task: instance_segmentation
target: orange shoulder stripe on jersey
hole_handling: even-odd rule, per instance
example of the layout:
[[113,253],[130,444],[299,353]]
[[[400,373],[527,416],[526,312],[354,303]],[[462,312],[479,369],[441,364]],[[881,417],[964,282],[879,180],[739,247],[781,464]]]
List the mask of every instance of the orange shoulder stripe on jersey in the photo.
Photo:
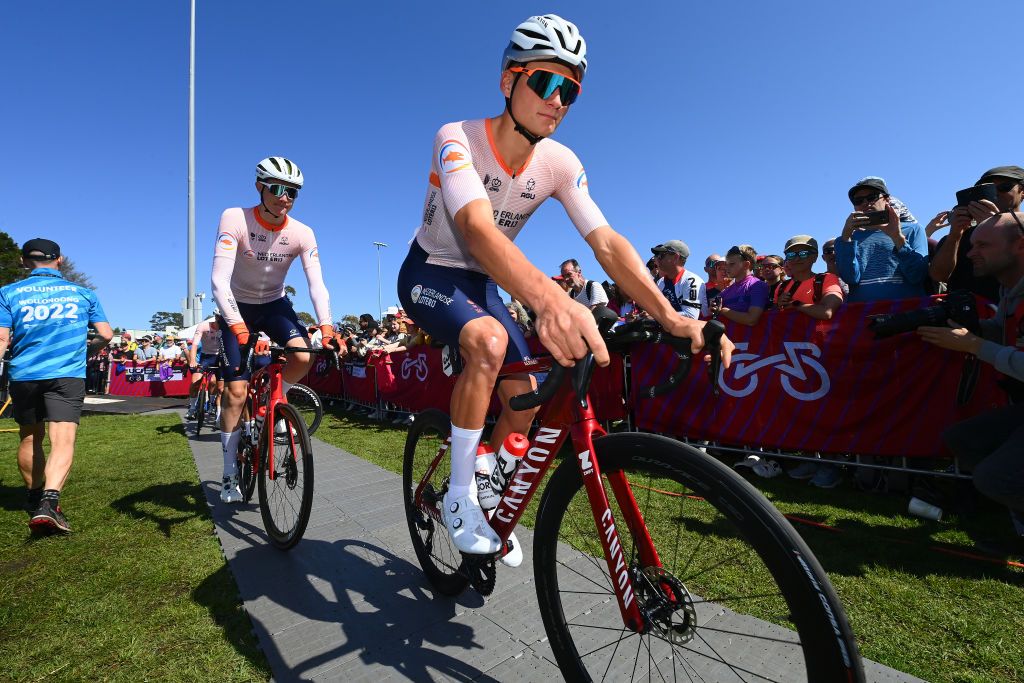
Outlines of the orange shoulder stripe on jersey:
[[430,174],[429,179],[430,184],[438,188],[442,187],[441,186],[438,174],[432,171]]
[[260,215],[257,207],[252,207],[253,214],[256,220],[261,226],[270,231],[275,232],[283,230],[288,225],[288,216],[286,216],[284,222],[280,225],[273,225],[263,220]]
[[536,148],[532,148],[529,156],[523,165],[517,170],[512,170],[506,163],[499,152],[494,139],[490,119],[484,119],[485,125],[486,136],[491,150],[502,169],[512,177],[516,177],[525,171],[531,160]]

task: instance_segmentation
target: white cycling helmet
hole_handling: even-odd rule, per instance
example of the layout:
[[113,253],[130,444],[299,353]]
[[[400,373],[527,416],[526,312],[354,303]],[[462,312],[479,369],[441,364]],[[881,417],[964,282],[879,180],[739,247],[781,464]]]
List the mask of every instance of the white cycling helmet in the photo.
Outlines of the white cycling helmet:
[[511,62],[551,61],[564,63],[577,71],[581,81],[585,73],[587,64],[586,55],[586,44],[575,25],[554,14],[548,14],[541,16],[532,16],[518,26],[513,33],[510,42],[503,55],[501,71],[508,69]]
[[301,188],[303,184],[303,175],[301,171],[295,163],[286,158],[278,156],[273,156],[263,160],[256,166],[256,174],[258,179],[264,181],[273,180],[277,180],[295,184]]

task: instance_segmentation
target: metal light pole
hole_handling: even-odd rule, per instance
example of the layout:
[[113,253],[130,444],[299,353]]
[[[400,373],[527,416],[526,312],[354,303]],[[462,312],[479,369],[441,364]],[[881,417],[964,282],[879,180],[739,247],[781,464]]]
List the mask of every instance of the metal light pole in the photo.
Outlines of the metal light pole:
[[381,300],[381,271],[380,260],[381,248],[387,248],[389,245],[385,243],[376,241],[372,243],[377,249],[378,273],[378,298],[379,320],[383,320],[383,312]]
[[[195,0],[191,0],[190,8],[189,86],[188,91],[188,126],[187,195],[187,256],[188,260],[186,309],[183,317],[186,328],[195,324],[201,320],[201,300],[197,300],[195,289],[195,230],[194,207],[194,85],[195,47]],[[200,310],[196,311],[197,302]]]

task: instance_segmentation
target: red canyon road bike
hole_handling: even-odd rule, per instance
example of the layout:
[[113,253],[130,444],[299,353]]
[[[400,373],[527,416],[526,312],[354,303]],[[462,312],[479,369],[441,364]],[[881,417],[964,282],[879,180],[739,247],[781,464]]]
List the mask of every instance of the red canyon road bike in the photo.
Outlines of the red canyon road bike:
[[[533,524],[534,575],[540,611],[556,662],[567,680],[793,681],[804,677],[811,682],[864,681],[858,649],[842,607],[823,569],[789,523],[759,492],[722,463],[685,444],[653,434],[626,433],[606,435],[595,418],[587,391],[595,363],[590,354],[568,370],[546,359],[504,366],[501,375],[552,370],[538,390],[512,399],[513,410],[544,405],[528,451],[493,514],[492,526],[505,543],[538,489],[545,488]],[[403,487],[409,528],[417,557],[428,579],[441,594],[456,595],[470,585],[485,596],[495,588],[495,556],[463,555],[456,550],[444,527],[440,508],[450,474],[447,446],[450,418],[436,409],[416,416],[404,452]],[[681,362],[667,382],[640,392],[655,396],[673,389],[690,369],[689,341],[670,337],[650,320],[601,331],[611,352],[624,353],[634,343],[669,343]],[[704,329],[712,355],[724,328],[717,322]],[[570,436],[572,447],[548,478],[548,469]],[[717,377],[717,361],[708,374]]]

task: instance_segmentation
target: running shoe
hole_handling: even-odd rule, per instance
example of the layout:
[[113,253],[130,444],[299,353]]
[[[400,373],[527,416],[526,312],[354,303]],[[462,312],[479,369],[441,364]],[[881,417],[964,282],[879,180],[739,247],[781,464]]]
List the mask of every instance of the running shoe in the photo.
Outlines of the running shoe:
[[818,471],[821,466],[820,462],[810,462],[806,461],[800,463],[792,469],[788,471],[788,477],[797,480],[805,480],[812,479]]
[[501,549],[501,541],[489,524],[479,504],[468,495],[456,499],[448,491],[443,498],[443,516],[446,527],[457,548],[462,552],[470,554],[495,554]]
[[31,518],[28,523],[33,530],[57,532],[58,533],[69,533],[71,529],[59,505],[54,505],[50,500],[42,500],[38,508],[32,513]]
[[814,486],[825,489],[831,489],[836,487],[842,482],[842,473],[838,466],[830,464],[822,464],[810,482]]
[[242,502],[243,498],[240,488],[237,475],[234,475],[229,477],[225,477],[222,482],[222,488],[220,496],[221,502],[226,503],[237,503]]

